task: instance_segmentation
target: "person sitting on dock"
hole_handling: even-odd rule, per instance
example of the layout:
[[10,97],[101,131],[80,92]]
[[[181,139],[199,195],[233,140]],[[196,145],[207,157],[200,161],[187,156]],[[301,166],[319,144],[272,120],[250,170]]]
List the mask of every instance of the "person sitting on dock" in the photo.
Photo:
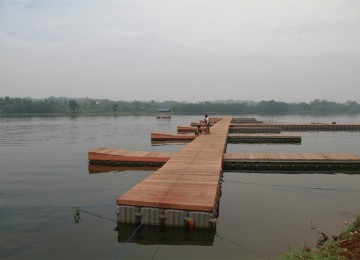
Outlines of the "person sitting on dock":
[[206,134],[210,134],[210,120],[208,116],[209,115],[205,115],[204,121],[205,123],[205,132]]

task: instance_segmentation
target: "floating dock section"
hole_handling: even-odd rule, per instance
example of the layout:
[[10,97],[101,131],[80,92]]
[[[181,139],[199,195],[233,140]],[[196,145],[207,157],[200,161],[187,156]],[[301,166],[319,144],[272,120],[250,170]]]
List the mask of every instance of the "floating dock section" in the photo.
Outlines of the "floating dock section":
[[[262,124],[256,123],[234,123],[230,125],[229,133],[279,133],[282,131],[360,131],[360,124],[314,124],[316,123],[308,124],[274,124],[260,123]],[[194,126],[178,126],[177,131],[179,133],[193,133],[197,130],[197,125],[202,123],[193,123]]]
[[251,128],[253,127],[260,128],[264,127],[269,128],[269,127],[274,128],[280,128],[280,131],[360,131],[360,124],[320,124],[316,123],[306,124],[271,124],[264,123],[260,124],[231,124],[229,132],[234,132],[236,128],[250,127]]
[[299,170],[304,171],[308,170],[315,171],[332,171],[336,170],[345,171],[349,171],[360,170],[360,156],[352,154],[326,153],[327,154],[317,153],[278,153],[268,154],[230,153],[224,153],[224,170],[233,170],[242,171],[246,170],[259,171],[286,171]]
[[178,126],[177,129],[177,133],[181,134],[188,133],[193,133],[193,134],[197,131],[197,127],[193,126]]
[[[229,134],[227,137],[227,142],[230,143],[284,143],[297,144],[301,143],[301,136],[290,135],[272,134]],[[199,137],[201,135],[189,134],[179,134],[157,133],[152,133],[151,138],[152,144],[164,144],[174,142],[189,142]]]
[[[269,153],[265,154],[245,153],[225,153],[223,157],[223,166],[224,170],[243,171],[249,170],[254,171],[265,171],[269,170],[280,171],[290,171],[297,170],[306,171],[320,171],[343,170],[348,171],[360,170],[360,156],[355,154],[339,153]],[[132,156],[128,156],[128,154],[141,154],[146,152],[135,151],[117,150],[105,149],[111,154],[118,154],[118,158],[114,158],[110,162],[103,154],[96,152],[89,152],[89,173],[94,173],[129,170],[158,170],[152,165],[157,164],[157,167],[160,167],[176,153],[158,153],[159,158],[149,157],[145,160]],[[159,163],[160,160],[164,162]]]
[[[229,129],[229,133],[280,133],[282,128],[278,127],[266,127],[248,126],[250,125],[245,126],[241,126],[235,125],[234,127],[230,127]],[[177,133],[182,134],[189,133],[193,133],[197,130],[197,126],[178,126],[177,129]]]
[[91,165],[102,165],[125,166],[130,166],[137,167],[141,166],[152,167],[157,167],[161,166],[171,158],[175,153],[157,152],[136,151],[122,150],[117,150],[105,148],[100,148],[90,151],[88,154],[88,160]]
[[[244,117],[242,118],[232,118],[231,123],[236,123],[240,124],[245,123],[261,123],[263,122],[256,119],[257,118]],[[216,123],[217,122],[221,120],[223,118],[210,118],[210,122]],[[199,121],[201,122],[204,120]]]
[[151,133],[151,141],[185,141],[183,142],[191,141],[197,138],[198,136],[199,135],[191,134],[179,134],[161,133]]
[[281,143],[283,144],[288,143],[293,144],[297,144],[301,143],[301,136],[291,135],[286,135],[276,134],[278,135],[270,134],[229,134],[228,137],[228,143]]
[[[168,160],[177,153],[165,152],[155,152],[157,153],[141,151],[121,150],[100,148],[100,149],[91,150],[88,154],[89,165],[98,166],[105,166],[128,167],[134,167],[139,169],[144,167],[160,167],[164,165]],[[96,168],[92,167],[94,172],[100,172]]]
[[210,135],[203,135],[193,141],[184,147],[167,161],[160,169],[138,184],[117,199],[118,209],[118,222],[123,223],[139,223],[147,225],[162,225],[176,227],[181,227],[190,226],[196,228],[210,228],[215,225],[216,218],[218,214],[218,203],[220,194],[223,154],[225,150],[229,125],[232,118],[224,118],[212,127]]
[[261,127],[243,126],[239,127],[239,126],[230,127],[229,132],[230,133],[280,133],[281,131],[280,127]]

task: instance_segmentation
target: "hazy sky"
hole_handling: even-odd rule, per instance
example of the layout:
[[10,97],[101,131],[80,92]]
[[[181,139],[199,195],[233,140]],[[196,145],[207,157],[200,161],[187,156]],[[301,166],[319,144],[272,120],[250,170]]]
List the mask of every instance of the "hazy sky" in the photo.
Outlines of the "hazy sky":
[[162,1],[148,0],[0,0],[0,96],[45,98],[50,96],[104,98],[115,100],[170,100],[194,102],[209,100],[272,100],[293,102],[320,99],[343,102],[349,100],[360,101],[360,0],[239,0],[166,0]]

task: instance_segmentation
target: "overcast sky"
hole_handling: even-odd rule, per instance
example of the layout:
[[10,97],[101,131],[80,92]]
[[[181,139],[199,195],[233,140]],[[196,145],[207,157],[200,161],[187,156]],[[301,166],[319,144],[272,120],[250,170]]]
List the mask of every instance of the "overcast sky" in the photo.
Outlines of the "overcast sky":
[[236,0],[232,1],[220,0],[125,0],[0,0],[0,96],[44,98],[51,96],[60,97],[84,97],[117,100],[169,100],[193,102],[219,100],[272,100],[294,102],[321,99],[342,102],[349,100],[360,101],[360,0]]

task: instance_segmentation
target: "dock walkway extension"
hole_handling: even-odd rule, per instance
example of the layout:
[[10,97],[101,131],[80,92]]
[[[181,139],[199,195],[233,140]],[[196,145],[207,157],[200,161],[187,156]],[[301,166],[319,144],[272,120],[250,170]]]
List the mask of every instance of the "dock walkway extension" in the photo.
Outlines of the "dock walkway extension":
[[139,222],[143,224],[156,225],[163,224],[173,226],[185,226],[188,218],[196,228],[208,228],[211,223],[211,219],[216,217],[220,188],[220,183],[222,172],[222,167],[223,155],[225,150],[229,126],[232,118],[224,118],[211,128],[211,135],[203,135],[193,141],[184,147],[167,161],[164,166],[121,196],[116,200],[119,207],[118,222],[135,223]]
[[246,170],[257,171],[289,171],[293,170],[308,171],[306,170],[315,171],[349,171],[360,170],[360,156],[354,154],[342,153],[265,153],[261,154],[247,153],[224,153],[224,164],[223,166],[224,170],[231,170],[242,171]]
[[132,166],[160,167],[170,159],[174,154],[170,152],[157,152],[137,151],[121,150],[117,150],[105,148],[101,148],[90,151],[88,154],[88,157],[90,164],[95,165]]
[[[301,136],[290,135],[278,134],[229,134],[227,137],[227,142],[230,143],[290,143],[295,144],[301,143]],[[151,133],[151,140],[152,144],[164,144],[174,142],[189,142],[199,137],[199,135],[191,134],[180,134],[158,133]]]
[[[258,171],[267,171],[271,170],[280,171],[287,171],[298,170],[305,171],[309,170],[314,171],[348,170],[353,173],[360,170],[360,156],[355,154],[341,153],[268,153],[264,154],[252,153],[224,153],[223,160],[223,169],[241,171],[245,170]],[[160,167],[177,153],[165,152],[150,152],[104,149],[97,149],[89,152],[89,164],[93,167],[92,171],[97,173],[96,167],[116,166],[126,169],[132,169],[128,167],[138,167],[137,170],[143,170],[149,167]],[[110,171],[115,169],[109,168]]]
[[281,131],[360,131],[360,124],[327,124],[321,123],[299,124],[271,124],[265,123],[259,124],[255,123],[257,124],[231,124],[230,127],[229,131],[230,133],[240,131],[240,129],[247,128],[255,128],[253,127],[260,128],[262,127],[267,128],[280,128]]

